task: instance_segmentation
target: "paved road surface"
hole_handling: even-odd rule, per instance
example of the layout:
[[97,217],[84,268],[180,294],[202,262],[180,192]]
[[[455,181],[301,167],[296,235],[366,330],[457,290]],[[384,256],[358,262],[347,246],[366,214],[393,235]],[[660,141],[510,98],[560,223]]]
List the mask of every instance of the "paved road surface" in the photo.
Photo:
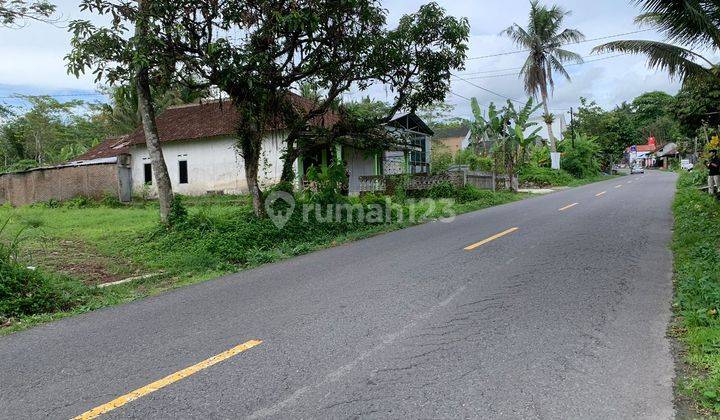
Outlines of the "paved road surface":
[[[70,418],[256,338],[263,342],[211,366],[207,363],[185,379],[164,381],[166,386],[106,413],[106,418],[367,417],[429,417],[566,418],[671,417],[673,364],[665,333],[670,314],[671,288],[671,205],[676,177],[666,173],[649,173],[642,177],[625,177],[460,216],[453,224],[433,223],[341,246],[120,306],[64,320],[0,339],[0,418]],[[463,249],[515,226],[519,229],[469,251]]]

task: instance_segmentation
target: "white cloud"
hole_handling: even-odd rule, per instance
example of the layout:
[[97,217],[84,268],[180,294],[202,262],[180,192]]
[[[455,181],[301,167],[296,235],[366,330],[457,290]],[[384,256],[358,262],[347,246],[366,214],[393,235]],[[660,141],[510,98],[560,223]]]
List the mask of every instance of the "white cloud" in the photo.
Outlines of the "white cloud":
[[[67,74],[63,58],[70,50],[70,37],[66,28],[36,23],[32,24],[20,30],[0,29],[0,56],[4,57],[0,72],[0,85],[21,85],[34,88],[37,93],[54,92],[60,89],[95,89],[91,75],[78,78]],[[573,83],[558,80],[552,105],[555,109],[566,109],[577,104],[581,95],[595,100],[604,107],[610,107],[620,102],[630,100],[644,91],[653,90],[675,91],[679,86],[662,73],[647,69],[644,58],[630,56],[599,61],[569,68],[573,77]],[[467,17],[471,24],[470,57],[516,50],[511,41],[498,34],[514,22],[524,25],[527,18],[528,0],[437,0],[453,15]],[[632,18],[640,12],[626,0],[607,0],[590,2],[586,0],[565,0],[556,2],[574,12],[567,20],[567,26],[578,28],[591,38],[637,30]],[[524,58],[522,53],[479,60],[468,60],[466,73],[495,71],[521,66]],[[526,97],[520,79],[512,77],[473,79],[473,83],[521,100]],[[394,23],[402,14],[412,12],[429,0],[388,0],[382,3],[389,10],[389,22]],[[493,101],[503,103],[503,99],[482,90],[468,83],[457,81],[451,86],[454,92],[467,97],[477,97],[483,105]],[[55,1],[66,25],[69,20],[85,17],[79,12],[77,0]],[[449,96],[447,102],[457,104],[456,114],[469,116],[469,103],[455,96]],[[582,55],[587,55],[599,41],[568,47]],[[375,88],[369,92],[380,100],[389,97],[382,88]],[[658,39],[658,35],[650,32],[634,36]],[[497,72],[493,74],[512,73],[512,71]],[[490,75],[486,73],[474,76]]]

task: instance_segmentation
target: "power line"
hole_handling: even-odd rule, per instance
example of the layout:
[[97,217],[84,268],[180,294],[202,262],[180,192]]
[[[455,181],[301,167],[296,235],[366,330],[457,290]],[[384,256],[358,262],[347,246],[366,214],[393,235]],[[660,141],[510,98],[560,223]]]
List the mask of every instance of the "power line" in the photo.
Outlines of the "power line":
[[[567,43],[561,45],[573,45],[596,41],[602,40],[645,32],[651,31],[654,29],[644,29],[623,33],[610,35],[573,42]],[[467,60],[476,60],[488,58],[510,55],[522,53],[531,51],[528,49],[524,49],[522,50],[510,51],[487,55],[467,58]]]
[[[525,66],[518,66],[514,67],[509,67],[501,69],[486,70],[476,71],[470,71],[458,73],[459,75],[466,76],[474,75],[495,73],[516,70],[520,70]],[[613,53],[601,53],[599,54],[591,54],[580,57],[583,59],[595,57],[601,57],[605,55],[611,54]]]
[[[628,55],[627,53],[622,53],[624,54],[619,54],[606,57],[603,57],[591,60],[587,60],[581,63],[575,63],[567,64],[566,67],[573,66],[577,66],[586,64],[620,57]],[[481,76],[469,77],[466,79],[470,80],[485,79],[502,77],[513,76],[519,76],[523,73],[514,72],[516,73],[492,74],[494,75]],[[523,69],[520,67],[516,69]],[[507,70],[513,70],[512,68]]]
[[[469,80],[453,74],[453,76],[479,89],[497,96],[516,103],[523,105],[525,105],[525,102],[515,99],[484,87],[473,82]],[[553,111],[560,111],[564,112],[566,109],[550,109]]]
[[74,94],[17,94],[9,96],[0,96],[0,99],[23,99],[23,96],[32,97],[47,96],[55,98],[56,97],[76,97],[99,96],[105,96],[105,94],[99,93],[78,93]]
[[468,80],[459,76],[455,74],[450,74],[460,80],[465,82],[475,87],[484,91],[505,99],[518,103],[523,103],[520,101],[515,99],[494,91],[490,89],[486,88]]
[[450,93],[453,95],[466,100],[471,101],[471,99],[467,97],[456,93],[451,90],[449,90],[449,94]]

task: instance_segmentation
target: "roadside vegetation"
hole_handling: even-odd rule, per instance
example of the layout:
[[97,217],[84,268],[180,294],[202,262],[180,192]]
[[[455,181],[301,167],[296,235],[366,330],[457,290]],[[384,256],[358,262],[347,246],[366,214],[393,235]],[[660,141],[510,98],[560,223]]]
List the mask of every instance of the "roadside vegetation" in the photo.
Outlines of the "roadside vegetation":
[[673,330],[686,349],[684,359],[690,368],[686,377],[680,379],[678,386],[681,393],[693,399],[702,413],[720,415],[720,317],[718,313],[720,309],[720,230],[717,225],[720,218],[720,201],[697,188],[707,183],[707,172],[700,170],[682,174],[679,180],[677,196],[674,204],[675,226],[672,248],[674,253],[675,275],[675,303],[676,324]]
[[[457,188],[450,184],[441,184],[421,194],[410,194],[400,189],[389,197],[371,194],[358,198],[343,197],[325,180],[314,190],[295,194],[297,205],[338,203],[347,205],[338,222],[324,220],[326,213],[309,212],[307,222],[297,208],[282,230],[268,218],[255,217],[250,196],[184,197],[176,201],[171,228],[157,222],[157,202],[139,201],[129,207],[115,205],[112,200],[96,201],[78,198],[64,203],[52,202],[18,208],[0,207],[0,218],[5,226],[0,235],[0,269],[3,280],[0,287],[0,334],[26,328],[35,324],[156,294],[164,290],[198,282],[354,240],[441,218],[451,213],[463,213],[522,199],[525,195],[503,191],[482,191],[471,187]],[[379,207],[392,213],[391,222],[375,223],[366,214]],[[99,289],[98,284],[147,275],[153,276]],[[441,199],[453,199],[453,204],[436,204]],[[436,203],[422,202],[422,198],[433,198]],[[349,211],[355,217],[347,223]],[[411,210],[417,219],[411,221]]]

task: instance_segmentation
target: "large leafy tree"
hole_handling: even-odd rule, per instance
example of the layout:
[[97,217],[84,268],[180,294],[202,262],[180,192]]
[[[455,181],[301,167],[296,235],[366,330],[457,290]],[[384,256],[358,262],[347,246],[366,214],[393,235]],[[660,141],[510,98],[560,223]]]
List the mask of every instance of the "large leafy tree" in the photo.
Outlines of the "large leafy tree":
[[681,125],[684,135],[688,137],[694,137],[700,129],[704,126],[715,128],[720,132],[720,83],[716,80],[712,78],[698,78],[686,81],[676,96],[675,111],[675,115]]
[[82,0],[80,9],[109,17],[110,23],[104,27],[98,27],[86,20],[77,20],[70,23],[72,51],[66,57],[69,72],[77,76],[89,70],[95,74],[97,81],[105,81],[112,85],[134,85],[138,103],[137,107],[145,136],[158,196],[161,223],[168,221],[174,197],[158,134],[155,118],[156,110],[152,94],[153,88],[164,90],[170,85],[176,70],[171,53],[167,50],[168,40],[161,37],[163,27],[174,23],[166,21],[164,13],[170,2],[140,0],[136,2],[92,0]]
[[13,28],[14,27],[19,27],[30,21],[52,22],[56,20],[53,15],[57,7],[45,0],[32,1],[18,0],[0,0],[0,26]]
[[593,51],[600,52],[612,51],[647,55],[651,67],[666,70],[671,76],[685,80],[691,77],[704,77],[713,76],[719,78],[718,66],[696,51],[700,49],[716,51],[720,48],[720,2],[714,0],[636,0],[637,3],[642,5],[644,13],[636,18],[636,22],[652,26],[666,36],[666,42],[646,40],[626,40],[610,42],[596,47]]
[[552,130],[553,117],[549,108],[549,97],[554,89],[554,72],[558,73],[566,79],[571,80],[570,76],[564,67],[565,62],[582,63],[583,61],[580,55],[562,48],[566,44],[580,41],[584,39],[584,35],[576,29],[563,29],[563,20],[571,13],[556,5],[549,7],[539,4],[537,0],[532,0],[527,28],[514,24],[505,30],[504,34],[511,38],[517,46],[528,50],[528,56],[521,70],[521,75],[524,79],[525,90],[530,95],[541,98],[544,109],[544,117],[548,131],[551,151],[557,151],[556,139]]
[[103,124],[96,114],[88,111],[89,105],[79,100],[63,102],[48,96],[19,96],[28,106],[21,111],[9,109],[1,113],[4,121],[0,126],[0,155],[2,159],[2,166],[9,170],[22,169],[66,161],[82,153],[102,139],[105,134]]
[[[298,0],[290,2],[252,1],[179,0],[158,2],[166,4],[164,21],[172,23],[164,34],[184,73],[182,79],[198,78],[228,94],[242,121],[238,128],[239,149],[244,161],[246,178],[256,214],[263,214],[263,197],[258,180],[258,169],[262,151],[262,140],[268,127],[280,124],[286,127],[283,180],[292,179],[292,163],[306,150],[327,138],[329,128],[317,124],[342,94],[353,88],[363,90],[374,84],[384,85],[394,96],[387,113],[376,124],[387,122],[397,110],[419,108],[443,99],[448,89],[450,72],[463,67],[469,30],[468,21],[447,16],[442,8],[433,3],[421,7],[419,11],[401,18],[397,27],[389,30],[386,25],[386,11],[377,0]],[[314,85],[322,93],[308,106],[298,103],[290,93],[304,84]]]

